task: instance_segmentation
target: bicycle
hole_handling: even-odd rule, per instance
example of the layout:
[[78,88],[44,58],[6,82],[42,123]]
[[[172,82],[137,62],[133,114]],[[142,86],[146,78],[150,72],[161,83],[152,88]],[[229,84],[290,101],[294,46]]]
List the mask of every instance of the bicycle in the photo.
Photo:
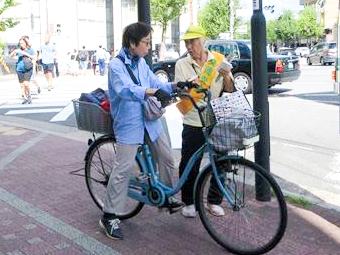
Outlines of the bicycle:
[[[276,181],[264,168],[240,155],[239,150],[235,153],[225,152],[218,152],[211,141],[211,128],[205,127],[204,110],[210,105],[210,92],[201,88],[198,92],[204,93],[207,100],[207,105],[199,107],[187,92],[177,92],[173,96],[185,96],[189,98],[199,113],[206,142],[190,159],[184,172],[177,182],[174,187],[169,187],[161,183],[157,172],[154,167],[152,156],[148,144],[141,144],[136,155],[135,170],[131,178],[128,192],[129,196],[124,213],[117,216],[122,220],[130,218],[138,214],[145,204],[153,206],[162,207],[168,197],[172,196],[179,192],[196,160],[204,154],[208,155],[209,161],[201,170],[196,180],[194,202],[200,218],[208,234],[220,245],[230,252],[237,254],[261,254],[273,249],[283,236],[287,225],[287,211],[285,199]],[[106,186],[108,182],[116,149],[114,136],[109,129],[107,133],[94,140],[90,140],[89,147],[85,157],[85,176],[87,187],[92,198],[97,206],[102,210]],[[219,217],[212,215],[207,206],[208,198],[211,194],[220,196],[224,198],[221,205],[225,212],[225,216]],[[216,181],[218,188],[213,190],[209,185],[212,178]],[[265,229],[262,236],[257,236],[259,229]],[[75,111],[77,117],[79,111]],[[247,145],[244,150],[251,146]]]

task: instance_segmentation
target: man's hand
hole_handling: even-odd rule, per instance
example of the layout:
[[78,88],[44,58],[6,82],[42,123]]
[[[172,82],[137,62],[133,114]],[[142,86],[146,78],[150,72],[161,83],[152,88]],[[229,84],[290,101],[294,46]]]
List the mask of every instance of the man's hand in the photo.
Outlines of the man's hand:
[[169,103],[171,99],[171,97],[168,93],[161,89],[158,89],[154,94],[154,96],[158,99],[156,100],[160,101],[163,108],[167,106]]
[[185,81],[187,82],[179,82],[177,83],[177,87],[181,89],[188,88],[186,89],[197,88],[199,85],[195,83],[190,81]]

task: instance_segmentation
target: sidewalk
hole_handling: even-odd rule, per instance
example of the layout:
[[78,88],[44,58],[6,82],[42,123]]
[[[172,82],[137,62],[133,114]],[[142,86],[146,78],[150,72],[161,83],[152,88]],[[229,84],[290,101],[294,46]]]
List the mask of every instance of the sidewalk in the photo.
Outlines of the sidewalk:
[[[29,122],[25,120],[25,124],[18,125],[18,119],[3,116],[0,121],[0,255],[38,255],[42,254],[55,255],[99,254],[148,255],[171,255],[230,254],[213,241],[203,227],[199,219],[185,219],[179,214],[158,213],[158,209],[147,206],[135,217],[126,221],[122,225],[125,237],[124,241],[117,241],[106,238],[99,228],[98,223],[101,213],[92,201],[86,187],[83,177],[71,175],[70,172],[84,167],[83,157],[87,148],[87,140],[91,134],[76,130],[75,128],[46,123]],[[340,212],[315,205],[309,207],[305,209],[289,204],[288,226],[285,235],[280,243],[268,254],[277,255],[333,255],[340,254]]]

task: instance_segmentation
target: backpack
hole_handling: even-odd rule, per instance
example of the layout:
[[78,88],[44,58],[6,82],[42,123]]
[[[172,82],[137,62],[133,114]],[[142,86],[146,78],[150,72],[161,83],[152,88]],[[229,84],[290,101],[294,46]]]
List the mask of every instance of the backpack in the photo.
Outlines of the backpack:
[[107,89],[106,91],[100,88],[97,88],[97,89],[89,93],[81,93],[81,95],[79,99],[79,101],[83,101],[93,103],[100,106],[101,107],[106,111],[110,111],[109,95]]
[[87,60],[87,54],[86,53],[88,52],[84,51],[80,51],[79,54],[79,58],[82,62],[83,61]]

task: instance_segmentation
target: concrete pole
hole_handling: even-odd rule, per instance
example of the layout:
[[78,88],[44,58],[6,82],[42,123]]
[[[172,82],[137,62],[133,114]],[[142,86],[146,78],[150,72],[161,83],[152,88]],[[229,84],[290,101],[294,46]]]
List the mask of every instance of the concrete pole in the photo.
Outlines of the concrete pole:
[[[268,97],[267,78],[266,33],[266,21],[262,11],[262,0],[253,0],[253,14],[251,20],[251,33],[252,67],[253,93],[253,102],[254,110],[261,113],[261,117],[260,124],[258,129],[260,137],[259,141],[255,146],[255,162],[262,166],[266,170],[270,173],[270,163],[269,159],[270,153],[269,117],[269,108]],[[269,187],[256,178],[256,198],[261,201],[266,201],[270,200],[270,192]]]
[[106,8],[106,40],[107,44],[106,49],[111,53],[114,49],[114,24],[113,5],[113,0],[106,0],[105,4]]
[[229,7],[230,5],[230,39],[233,40],[234,38],[234,31],[233,33],[234,29],[234,0],[230,0]]
[[[150,1],[148,0],[138,0],[138,21],[143,22],[151,26],[150,11]],[[151,65],[152,67],[152,48],[151,50],[150,48],[149,53],[145,58],[150,67]],[[152,41],[151,44],[152,46]]]

